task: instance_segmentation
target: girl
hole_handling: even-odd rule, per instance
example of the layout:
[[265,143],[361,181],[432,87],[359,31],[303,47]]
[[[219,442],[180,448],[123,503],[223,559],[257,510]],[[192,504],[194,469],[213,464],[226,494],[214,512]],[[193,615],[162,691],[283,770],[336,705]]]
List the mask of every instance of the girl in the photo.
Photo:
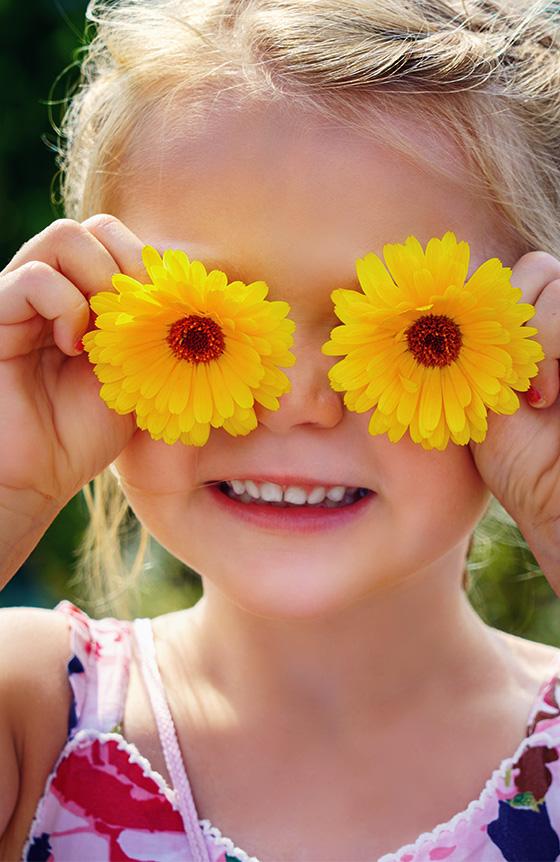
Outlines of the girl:
[[[559,585],[560,417],[558,366],[560,326],[559,22],[552,2],[445,0],[122,0],[117,4],[93,2],[88,10],[98,29],[84,62],[84,80],[67,117],[64,191],[67,216],[26,243],[0,275],[1,425],[1,582],[8,581],[68,500],[111,465],[132,509],[147,532],[202,576],[204,595],[194,607],[148,620],[93,619],[66,600],[51,612],[19,608],[0,613],[1,858],[8,860],[260,860],[264,862],[412,862],[418,860],[554,860],[560,855],[560,658],[557,649],[510,636],[481,622],[464,595],[462,575],[470,536],[493,494],[516,520],[553,587]],[[368,415],[349,411],[327,378],[334,360],[320,351],[336,321],[330,293],[337,287],[356,289],[355,259],[414,233],[422,243],[449,230],[471,243],[473,270],[491,256],[513,265],[512,282],[536,308],[534,321],[546,357],[515,415],[489,414],[486,440],[439,450],[368,434]],[[91,326],[89,302],[118,272],[146,281],[141,250],[177,248],[240,281],[265,280],[273,300],[288,301],[295,326],[291,387],[275,410],[256,404],[257,428],[243,437],[214,429],[203,448],[153,439],[132,417],[107,408],[80,339]],[[282,492],[283,505],[245,502]]]

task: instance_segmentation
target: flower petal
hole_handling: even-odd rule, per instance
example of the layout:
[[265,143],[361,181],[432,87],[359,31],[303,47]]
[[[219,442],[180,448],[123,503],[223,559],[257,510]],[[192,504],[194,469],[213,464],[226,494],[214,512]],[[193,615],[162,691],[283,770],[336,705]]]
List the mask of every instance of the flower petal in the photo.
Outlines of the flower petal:
[[420,394],[419,413],[419,429],[423,437],[427,437],[430,433],[434,431],[439,423],[442,409],[442,396],[441,373],[439,369],[425,369],[421,395]]

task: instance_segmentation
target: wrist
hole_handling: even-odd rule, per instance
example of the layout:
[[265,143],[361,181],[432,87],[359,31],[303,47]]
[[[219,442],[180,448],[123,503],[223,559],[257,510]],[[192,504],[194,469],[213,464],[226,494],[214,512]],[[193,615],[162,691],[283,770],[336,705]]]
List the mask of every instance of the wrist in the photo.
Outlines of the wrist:
[[560,516],[544,523],[523,525],[519,524],[520,529],[541,570],[558,596],[560,597]]
[[65,503],[57,501],[31,489],[25,490],[15,490],[2,487],[0,491],[0,590],[2,589],[28,557],[63,507]]

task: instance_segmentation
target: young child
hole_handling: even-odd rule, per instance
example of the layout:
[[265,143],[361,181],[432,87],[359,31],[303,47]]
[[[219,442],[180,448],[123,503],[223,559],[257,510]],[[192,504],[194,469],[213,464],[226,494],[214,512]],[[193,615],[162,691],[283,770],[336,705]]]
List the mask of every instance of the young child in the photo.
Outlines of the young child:
[[[420,860],[554,860],[560,857],[560,656],[557,649],[506,634],[482,622],[461,587],[469,538],[493,494],[513,516],[556,591],[560,580],[560,429],[558,364],[560,333],[559,21],[552,2],[454,0],[123,0],[90,5],[97,29],[68,119],[64,194],[67,214],[24,245],[0,276],[1,584],[7,583],[69,498],[111,466],[130,505],[147,532],[202,576],[203,598],[193,607],[147,620],[93,619],[66,600],[51,611],[16,608],[0,612],[0,858],[7,860],[210,860],[214,862],[416,862]],[[423,243],[450,230],[471,245],[471,272],[492,256],[513,267],[511,282],[537,310],[533,320],[545,357],[514,415],[489,413],[485,440],[425,450],[406,434],[397,442],[368,432],[369,412],[352,412],[328,381],[335,359],[320,350],[338,321],[330,294],[337,288],[358,289],[355,260],[414,234]],[[204,446],[155,439],[137,425],[134,413],[109,410],[80,339],[94,326],[88,302],[120,272],[146,283],[143,245],[177,250],[246,284],[263,279],[271,300],[288,302],[295,326],[290,391],[280,396],[278,410],[255,404],[257,428],[237,437],[214,427]]]

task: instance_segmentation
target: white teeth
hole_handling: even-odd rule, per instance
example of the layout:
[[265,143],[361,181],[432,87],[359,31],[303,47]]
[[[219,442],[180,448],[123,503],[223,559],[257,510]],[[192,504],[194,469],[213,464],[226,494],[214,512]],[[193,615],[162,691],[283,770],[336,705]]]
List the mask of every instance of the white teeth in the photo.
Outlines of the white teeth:
[[260,495],[262,499],[268,502],[281,502],[283,498],[282,488],[277,484],[267,482],[260,485]]
[[307,501],[307,495],[304,489],[296,486],[289,486],[284,493],[284,501],[287,502],[299,505],[304,505]]
[[304,505],[334,507],[341,505],[349,505],[356,501],[357,487],[333,486],[327,490],[325,486],[315,486],[308,493],[301,486],[284,486],[271,482],[263,482],[258,484],[252,480],[234,479],[228,482],[232,495],[241,502],[258,502],[262,504],[273,504],[277,505],[288,504],[299,506]]
[[336,502],[340,502],[343,498],[345,494],[346,490],[346,486],[334,486],[327,491],[326,495],[328,499]]
[[260,491],[257,485],[251,480],[245,480],[245,488],[249,495],[255,499],[257,499],[261,496]]
[[307,500],[309,504],[316,504],[321,503],[325,498],[326,494],[326,490],[323,486],[319,486],[314,488],[308,495]]

